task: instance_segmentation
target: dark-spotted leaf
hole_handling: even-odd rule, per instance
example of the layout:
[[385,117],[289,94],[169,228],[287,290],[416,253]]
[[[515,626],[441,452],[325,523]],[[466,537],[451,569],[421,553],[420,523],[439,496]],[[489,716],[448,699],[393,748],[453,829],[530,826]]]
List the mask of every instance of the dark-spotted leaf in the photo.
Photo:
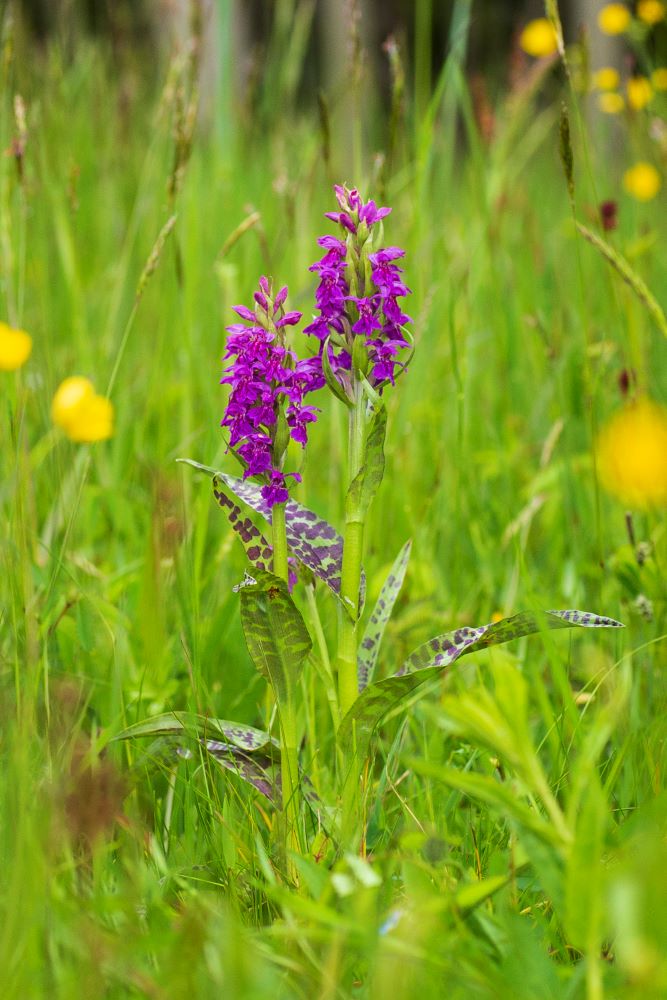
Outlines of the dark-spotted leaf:
[[132,779],[143,779],[147,776],[159,771],[173,769],[174,761],[174,751],[179,752],[179,744],[183,741],[176,735],[163,735],[151,740],[147,745],[142,744],[133,760],[129,769],[129,774]]
[[364,521],[373,499],[382,480],[385,465],[384,444],[386,433],[387,417],[386,408],[380,402],[373,415],[366,439],[363,464],[358,474],[349,486],[346,501],[346,519]]
[[471,651],[485,648],[541,631],[568,628],[576,626],[592,628],[623,627],[621,623],[610,618],[593,613],[574,610],[552,610],[539,613],[523,612],[497,622],[477,627],[463,627],[435,637],[416,649],[407,659],[396,676],[426,668],[446,665],[461,655],[463,651]]
[[203,741],[203,746],[221,767],[234,773],[241,779],[255,788],[276,806],[280,807],[281,797],[280,768],[276,757],[261,752],[250,754],[243,751],[233,744],[217,741]]
[[223,738],[234,746],[246,752],[252,753],[270,745],[277,746],[277,741],[267,733],[253,727],[231,721],[213,718],[186,712],[173,712],[156,716],[132,725],[116,735],[113,739],[129,739],[150,736],[181,735],[185,734],[197,739],[204,739],[212,737]]
[[312,644],[309,634],[302,617],[289,594],[287,584],[280,578],[265,571],[256,571],[254,577],[240,588],[241,620],[247,646],[256,667],[270,683],[279,701],[284,702],[287,697],[288,688],[296,682],[300,665],[310,651]]
[[[312,511],[291,499],[286,506],[285,515],[288,546],[292,554],[331,589],[336,596],[340,599],[343,541],[342,536],[327,522]],[[261,487],[250,480],[243,480],[188,459],[182,459],[181,462],[216,478],[219,486],[223,484],[237,498],[271,524],[271,509],[261,496]],[[365,588],[365,576],[362,571],[360,603],[362,607]]]
[[261,570],[272,570],[273,551],[271,546],[249,517],[245,516],[241,508],[234,500],[230,491],[226,489],[220,476],[215,475],[213,479],[213,492],[218,503],[225,512],[233,529],[243,544],[247,556],[254,568]]
[[411,654],[397,673],[368,686],[361,694],[341,723],[338,736],[340,746],[354,746],[358,761],[363,761],[367,755],[374,730],[389,711],[396,708],[420,686],[436,677],[449,665],[464,655],[543,630],[576,627],[622,627],[620,622],[591,613],[569,610],[538,613],[524,612],[498,622],[474,628],[464,627],[438,636],[421,646]]
[[[281,771],[278,755],[264,752],[250,754],[229,743],[209,740],[201,742],[205,749],[222,767],[234,773],[245,782],[253,786],[277,808],[282,810],[282,794]],[[332,831],[335,821],[332,811],[324,805],[307,775],[300,769],[299,778],[303,800],[307,802],[313,813],[319,826],[326,830]]]
[[363,691],[372,680],[382,638],[404,580],[410,556],[412,542],[409,540],[400,551],[381,590],[359,646],[358,655],[358,681],[359,691]]

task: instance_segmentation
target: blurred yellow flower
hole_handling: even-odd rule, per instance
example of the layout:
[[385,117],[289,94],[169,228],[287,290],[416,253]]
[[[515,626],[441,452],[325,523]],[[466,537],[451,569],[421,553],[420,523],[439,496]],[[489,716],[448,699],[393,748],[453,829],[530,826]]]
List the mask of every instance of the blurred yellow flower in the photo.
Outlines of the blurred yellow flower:
[[607,490],[629,506],[642,509],[667,505],[667,408],[644,398],[626,406],[614,415],[601,432],[596,443],[598,470],[602,484]]
[[648,25],[653,25],[664,19],[666,10],[664,4],[658,0],[639,0],[637,7],[637,16]]
[[539,18],[529,22],[522,31],[519,38],[519,45],[526,53],[534,57],[544,57],[557,52],[557,37],[553,26],[547,18]]
[[93,442],[108,439],[113,435],[114,408],[109,400],[96,394],[93,384],[87,378],[80,376],[73,376],[64,380],[57,389],[52,402],[51,413],[53,422],[63,430],[71,440],[78,442]]
[[32,338],[23,330],[15,329],[0,320],[0,371],[13,371],[19,369],[28,359],[32,350]]
[[641,110],[652,100],[654,93],[649,79],[643,76],[629,78],[626,85],[628,105],[635,110]]
[[650,163],[640,161],[624,172],[623,183],[626,192],[639,201],[648,201],[656,197],[661,187],[661,178],[656,168]]
[[606,91],[614,90],[618,88],[620,83],[620,76],[617,70],[612,67],[603,67],[594,72],[592,78],[593,85],[595,89]]
[[601,111],[607,114],[617,114],[623,111],[625,104],[623,96],[616,92],[605,92],[598,95],[598,105]]
[[620,3],[611,3],[606,5],[598,12],[598,25],[601,31],[606,34],[613,35],[620,34],[625,32],[630,22],[630,13],[625,5]]
[[663,67],[657,69],[652,73],[651,80],[653,88],[657,91],[663,91],[667,90],[667,68]]

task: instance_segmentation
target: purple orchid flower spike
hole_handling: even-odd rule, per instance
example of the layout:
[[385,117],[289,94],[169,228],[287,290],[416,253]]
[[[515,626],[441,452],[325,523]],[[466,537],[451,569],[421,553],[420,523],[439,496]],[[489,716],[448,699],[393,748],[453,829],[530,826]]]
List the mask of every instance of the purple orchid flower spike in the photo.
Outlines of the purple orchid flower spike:
[[242,305],[233,307],[243,322],[227,326],[228,337],[224,359],[234,359],[224,370],[221,382],[232,387],[221,425],[229,430],[229,447],[244,463],[243,479],[256,475],[263,479],[262,496],[270,508],[288,500],[287,478],[301,479],[296,472],[283,472],[283,466],[289,438],[306,447],[308,426],[317,419],[317,408],[303,403],[308,394],[325,385],[319,358],[298,359],[285,343],[286,328],[296,325],[302,317],[298,311],[285,312],[288,287],[282,287],[273,299],[271,282],[263,276],[254,295],[255,310]]
[[317,241],[325,252],[322,258],[309,268],[320,277],[315,295],[318,313],[303,332],[318,338],[324,367],[337,381],[330,385],[341,398],[351,398],[351,372],[354,367],[379,394],[387,384],[394,384],[398,373],[406,367],[403,352],[411,344],[402,327],[411,321],[398,301],[411,293],[403,278],[403,271],[397,262],[404,257],[404,251],[397,247],[372,247],[375,238],[374,227],[390,214],[390,207],[378,207],[372,199],[365,203],[357,190],[338,185],[333,188],[341,211],[329,212],[324,215],[341,226],[343,238],[324,236]]

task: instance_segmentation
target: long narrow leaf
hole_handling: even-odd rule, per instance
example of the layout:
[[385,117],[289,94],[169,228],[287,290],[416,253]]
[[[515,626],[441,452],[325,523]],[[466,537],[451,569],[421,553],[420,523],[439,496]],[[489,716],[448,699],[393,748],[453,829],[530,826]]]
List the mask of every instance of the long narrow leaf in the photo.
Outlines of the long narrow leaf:
[[359,761],[364,760],[367,755],[374,730],[389,711],[396,708],[420,686],[435,678],[450,664],[462,656],[498,644],[543,630],[576,627],[622,627],[621,623],[592,613],[569,610],[544,612],[540,614],[522,613],[498,622],[474,628],[465,627],[436,637],[423,645],[410,655],[400,670],[394,675],[367,686],[340,724],[338,739],[342,746],[354,746]]
[[374,413],[365,443],[364,461],[361,469],[350,485],[348,491],[346,499],[346,510],[348,515],[355,514],[360,520],[364,520],[383,477],[385,464],[384,449],[384,443],[386,434],[387,416],[386,409],[381,402]]
[[[281,801],[281,779],[279,742],[267,733],[250,726],[224,720],[208,718],[191,713],[177,712],[154,717],[132,725],[113,739],[131,739],[139,737],[158,736],[134,766],[133,772],[148,766],[168,765],[175,751],[180,757],[191,760],[194,755],[193,750],[186,746],[173,744],[175,737],[190,737],[201,745],[221,766],[255,788],[278,808],[282,808]],[[307,775],[300,773],[303,797],[322,826],[331,829],[333,822],[330,812],[323,804]],[[225,739],[209,739],[211,733]]]
[[407,569],[412,543],[410,539],[400,551],[382,588],[366,627],[358,652],[358,683],[359,691],[363,691],[372,680],[383,635],[403,583]]
[[150,736],[179,735],[186,734],[198,739],[204,739],[212,737],[221,737],[236,747],[246,752],[254,752],[270,745],[277,746],[277,742],[267,733],[250,726],[231,721],[213,718],[186,712],[173,712],[159,715],[132,725],[115,736],[115,740]]

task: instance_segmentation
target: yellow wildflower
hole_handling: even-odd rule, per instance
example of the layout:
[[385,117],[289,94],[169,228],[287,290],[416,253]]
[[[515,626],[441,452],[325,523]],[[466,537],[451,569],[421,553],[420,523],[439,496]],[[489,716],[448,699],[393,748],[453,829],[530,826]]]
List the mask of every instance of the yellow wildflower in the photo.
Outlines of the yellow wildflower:
[[598,12],[598,26],[603,33],[610,35],[620,34],[625,32],[630,22],[630,13],[625,5],[620,3],[608,3]]
[[0,320],[0,371],[13,371],[19,369],[28,359],[32,350],[32,338],[23,330],[15,329]]
[[640,161],[626,171],[623,177],[623,184],[626,192],[639,201],[648,201],[656,197],[661,187],[661,178],[656,168],[651,163]]
[[618,71],[612,67],[603,67],[593,73],[592,81],[595,89],[606,91],[616,90],[619,86],[620,82],[620,77]]
[[652,72],[651,81],[653,88],[657,91],[663,91],[667,90],[667,68],[661,67]]
[[519,38],[519,45],[526,53],[534,57],[544,57],[557,52],[557,37],[554,27],[547,18],[539,18],[529,22],[524,28]]
[[642,509],[667,505],[667,409],[643,397],[615,414],[603,429],[596,443],[597,463],[601,482],[607,490],[629,506]]
[[637,7],[637,16],[648,25],[653,25],[664,19],[666,10],[664,4],[658,0],[639,0]]
[[635,110],[641,110],[653,99],[654,93],[650,81],[643,76],[629,78],[626,85],[628,105]]
[[598,95],[598,105],[601,111],[607,114],[617,114],[623,111],[625,104],[623,96],[616,92],[605,92]]
[[105,440],[111,437],[113,433],[114,410],[110,401],[104,397],[97,395],[91,380],[81,376],[75,376],[65,379],[59,386],[52,401],[51,412],[53,422],[63,430],[71,440],[78,442],[91,442]]

